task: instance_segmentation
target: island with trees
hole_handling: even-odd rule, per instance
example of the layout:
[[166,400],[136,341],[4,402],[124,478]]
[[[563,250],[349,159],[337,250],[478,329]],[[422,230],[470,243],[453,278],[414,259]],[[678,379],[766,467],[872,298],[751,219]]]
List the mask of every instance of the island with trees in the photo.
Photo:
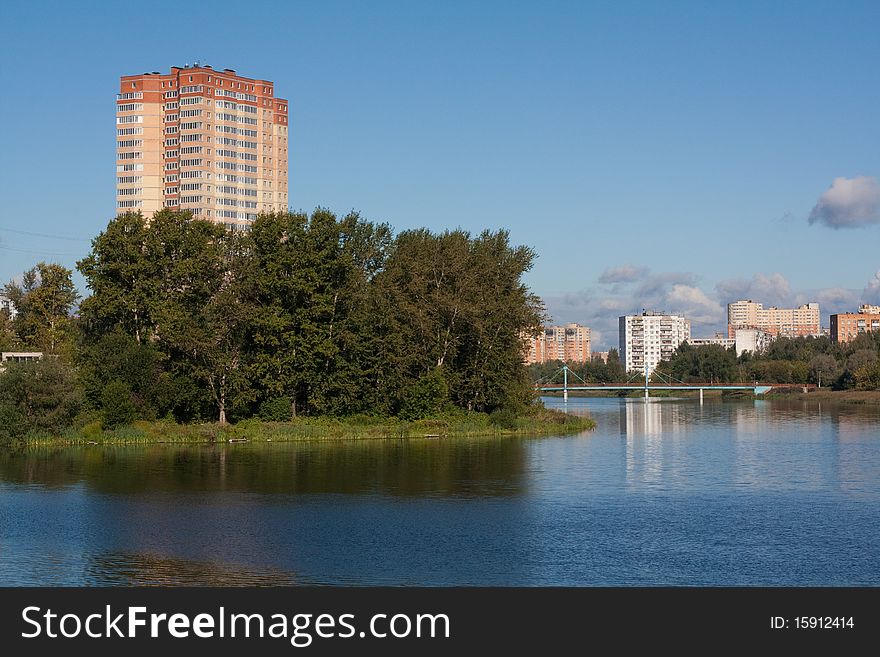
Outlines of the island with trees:
[[167,208],[148,220],[136,212],[113,218],[77,266],[91,293],[80,301],[69,268],[41,262],[4,290],[17,309],[16,318],[0,317],[0,351],[31,350],[44,354],[37,362],[5,363],[0,378],[0,443],[127,442],[368,437],[428,437],[506,433],[546,434],[580,431],[593,426],[591,420],[543,408],[535,395],[522,359],[522,333],[536,330],[543,320],[541,303],[521,281],[536,257],[530,248],[511,245],[507,231],[486,231],[475,237],[460,229],[437,234],[424,229],[394,233],[388,225],[366,221],[354,212],[340,218],[327,210],[259,215],[248,231],[235,231]]

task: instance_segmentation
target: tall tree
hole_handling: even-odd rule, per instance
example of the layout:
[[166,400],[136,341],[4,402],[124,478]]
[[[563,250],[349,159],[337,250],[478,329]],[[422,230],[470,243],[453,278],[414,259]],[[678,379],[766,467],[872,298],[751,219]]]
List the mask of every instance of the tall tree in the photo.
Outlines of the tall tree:
[[148,225],[141,212],[123,214],[110,221],[106,229],[93,240],[91,254],[77,263],[77,268],[85,277],[92,294],[81,303],[80,313],[86,329],[96,336],[118,327],[133,337],[140,344],[148,339],[154,326],[151,306],[155,299],[156,263],[145,253]]
[[25,346],[36,348],[50,354],[58,354],[67,343],[70,337],[71,312],[75,303],[79,296],[72,282],[72,271],[58,264],[41,262],[24,273],[20,284],[13,281],[6,285],[5,292],[18,310],[13,325],[18,338]]
[[519,406],[532,398],[522,357],[522,333],[536,331],[543,317],[540,303],[521,282],[521,277],[532,265],[534,254],[528,247],[510,247],[507,231],[485,232],[475,239],[461,229],[437,235],[423,229],[401,233],[396,240],[383,272],[376,277],[376,283],[390,310],[399,351],[396,359],[389,364],[405,381],[395,380],[388,393],[400,395],[407,385],[413,385],[436,368],[442,368],[451,399],[462,408],[489,411],[505,405]]

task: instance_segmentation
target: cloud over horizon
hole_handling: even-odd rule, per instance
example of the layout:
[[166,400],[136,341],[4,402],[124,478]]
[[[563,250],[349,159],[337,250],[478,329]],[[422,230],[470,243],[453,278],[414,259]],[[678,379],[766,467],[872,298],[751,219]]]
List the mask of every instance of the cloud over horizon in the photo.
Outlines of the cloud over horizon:
[[865,302],[873,304],[880,304],[880,270],[878,270],[867,284],[863,292]]
[[617,267],[609,268],[603,271],[598,280],[599,284],[605,284],[628,283],[640,280],[647,274],[648,269],[644,267],[637,267],[630,265],[624,265]]
[[858,176],[854,178],[839,177],[834,179],[830,188],[821,195],[811,212],[808,219],[809,224],[820,223],[834,229],[863,227],[880,222],[880,181],[870,176]]
[[753,275],[751,279],[728,279],[720,281],[716,284],[715,288],[719,298],[726,299],[725,304],[736,300],[751,299],[767,306],[771,305],[782,306],[793,303],[793,297],[789,283],[782,274],[775,272],[768,275],[758,272]]
[[697,276],[689,272],[652,272],[649,268],[626,265],[627,270],[643,272],[640,277],[626,274],[634,280],[601,282],[607,272],[616,271],[625,267],[605,270],[598,280],[600,284],[587,287],[579,292],[545,297],[547,309],[558,323],[577,322],[589,326],[593,331],[593,348],[598,351],[617,346],[618,316],[640,313],[644,308],[682,314],[692,320],[692,335],[696,337],[710,336],[726,328],[726,304],[739,299],[750,299],[768,306],[792,307],[809,302],[819,302],[824,326],[828,326],[828,314],[854,311],[860,303],[880,303],[880,270],[875,274],[862,291],[840,287],[832,288],[793,290],[788,280],[779,272],[754,274],[748,279],[730,279],[719,281],[709,292],[696,285]]

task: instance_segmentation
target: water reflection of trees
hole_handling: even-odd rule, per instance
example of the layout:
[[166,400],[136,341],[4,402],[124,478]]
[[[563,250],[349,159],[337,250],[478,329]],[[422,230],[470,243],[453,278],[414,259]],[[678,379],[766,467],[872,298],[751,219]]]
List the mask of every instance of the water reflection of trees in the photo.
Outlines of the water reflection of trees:
[[237,491],[263,493],[375,493],[405,496],[432,494],[461,495],[506,495],[520,492],[524,486],[525,448],[523,440],[514,438],[458,439],[308,443],[278,443],[208,446],[92,447],[62,448],[0,453],[0,479],[7,482],[55,487],[83,483],[97,492],[108,493]]
[[298,583],[292,573],[278,569],[258,569],[226,563],[171,558],[147,554],[115,553],[105,553],[91,556],[86,567],[86,580],[98,582],[102,585],[137,586],[290,586]]

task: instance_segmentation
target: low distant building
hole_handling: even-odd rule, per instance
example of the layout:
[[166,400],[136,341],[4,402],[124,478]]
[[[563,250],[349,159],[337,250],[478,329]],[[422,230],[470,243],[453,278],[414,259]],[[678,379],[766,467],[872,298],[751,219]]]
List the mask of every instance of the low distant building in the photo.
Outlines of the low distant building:
[[820,308],[818,303],[809,303],[801,305],[796,308],[779,308],[775,306],[764,308],[762,304],[754,302],[749,299],[736,301],[728,304],[728,338],[735,338],[736,329],[758,329],[775,337],[796,337],[817,336],[821,335],[820,320]]
[[734,338],[726,337],[723,332],[716,332],[715,336],[711,338],[692,338],[688,340],[689,344],[694,346],[709,345],[713,344],[718,345],[726,349],[735,348],[737,357],[746,352],[761,353],[774,338],[768,333],[758,329],[741,329],[736,329]]
[[619,337],[620,359],[626,371],[652,372],[661,361],[670,359],[681,344],[690,339],[690,320],[680,315],[668,314],[657,311],[645,311],[640,315],[619,316]]
[[601,351],[599,352],[592,352],[591,360],[600,360],[607,365],[609,353],[608,351]]
[[833,342],[840,343],[850,342],[859,335],[880,330],[880,307],[864,304],[859,306],[858,313],[846,313],[834,314],[830,316],[830,322],[831,338]]
[[28,362],[41,360],[43,356],[43,352],[2,352],[0,355],[0,362]]
[[739,357],[744,353],[749,352],[756,354],[763,352],[774,338],[770,334],[758,329],[737,329],[734,342],[737,357]]
[[729,338],[722,332],[716,332],[714,337],[710,338],[691,338],[687,340],[688,344],[695,346],[712,345],[719,345],[726,349],[735,346],[735,338]]
[[591,328],[575,323],[570,323],[563,326],[545,326],[542,332],[535,336],[526,337],[525,363],[529,364],[544,363],[557,360],[569,363],[585,363],[591,360]]
[[0,294],[0,311],[5,311],[8,313],[9,319],[15,319],[17,312],[14,304],[6,295]]
[[6,363],[12,362],[15,363],[40,361],[43,357],[43,352],[2,352],[0,355],[0,373],[5,372]]

